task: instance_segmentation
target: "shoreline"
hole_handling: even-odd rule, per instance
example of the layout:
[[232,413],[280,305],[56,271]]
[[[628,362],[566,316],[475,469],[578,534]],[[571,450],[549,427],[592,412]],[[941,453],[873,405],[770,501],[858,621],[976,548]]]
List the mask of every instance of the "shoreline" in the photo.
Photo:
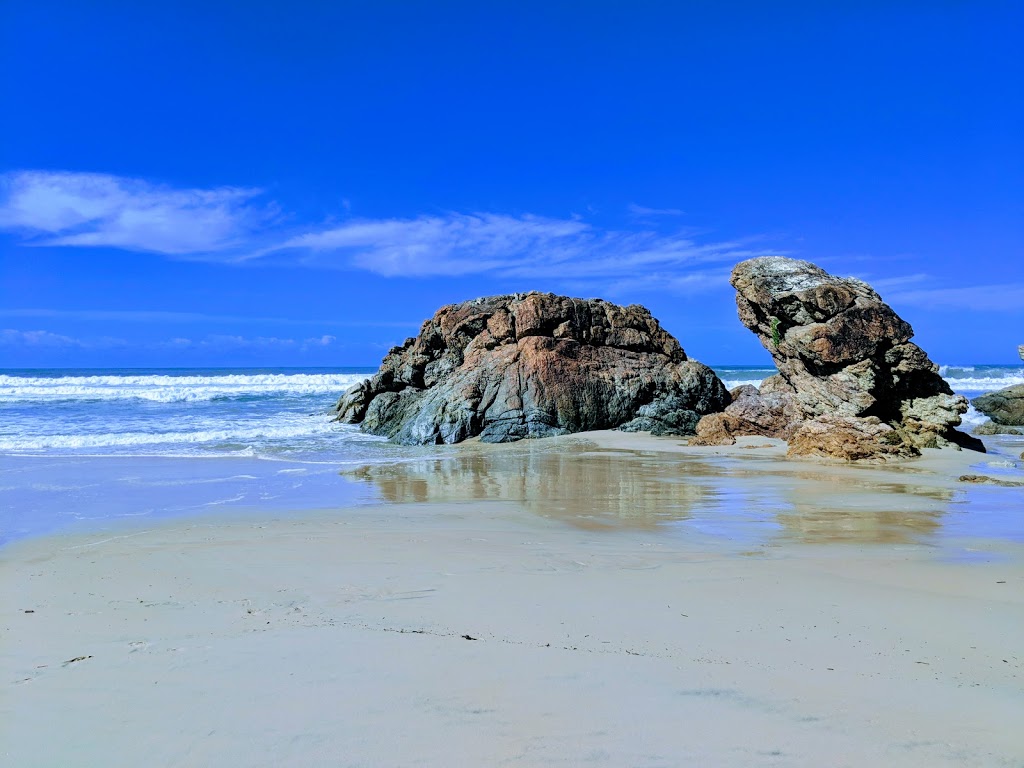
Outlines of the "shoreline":
[[[485,444],[474,438],[453,446],[408,447],[370,459],[314,460],[307,457],[79,455],[0,456],[0,470],[36,495],[27,499],[11,497],[10,509],[25,508],[0,535],[0,552],[16,541],[71,532],[110,531],[171,521],[201,520],[208,515],[304,513],[321,509],[416,501],[446,502],[502,498],[551,517],[551,496],[560,498],[563,521],[582,523],[582,505],[598,491],[595,519],[621,528],[630,516],[639,527],[654,527],[695,517],[725,517],[743,505],[760,505],[816,520],[825,528],[829,522],[813,511],[815,504],[855,516],[858,509],[870,511],[888,496],[899,499],[887,524],[894,529],[941,528],[950,511],[970,505],[975,520],[987,515],[984,531],[961,521],[959,534],[1024,541],[1024,527],[1007,515],[996,515],[998,500],[1024,490],[1024,463],[1017,458],[1024,439],[1000,435],[984,437],[989,453],[951,449],[926,449],[921,457],[873,464],[786,457],[786,443],[772,438],[740,437],[734,446],[689,446],[685,438],[606,430],[500,444]],[[59,506],[65,511],[43,524],[32,516]],[[519,482],[532,474],[549,479],[544,484]]]
[[1024,624],[1024,543],[957,525],[965,506],[980,516],[987,496],[997,509],[1019,489],[962,487],[955,474],[985,458],[943,449],[897,467],[860,467],[776,460],[782,446],[689,449],[677,440],[619,433],[599,433],[507,446],[466,445],[449,455],[354,470],[379,496],[368,504],[254,510],[223,508],[211,515],[135,523],[115,534],[61,533],[17,541],[0,548],[2,643],[0,658],[0,752],[10,764],[373,766],[478,764],[715,765],[1012,766],[1024,761],[1021,629]]

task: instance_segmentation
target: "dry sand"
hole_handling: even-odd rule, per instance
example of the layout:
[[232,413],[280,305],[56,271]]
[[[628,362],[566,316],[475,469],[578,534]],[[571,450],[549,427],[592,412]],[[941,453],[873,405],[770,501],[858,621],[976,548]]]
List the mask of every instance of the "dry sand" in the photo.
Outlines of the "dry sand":
[[[944,451],[903,467],[869,469],[783,462],[780,446],[695,450],[641,436],[598,434],[532,451],[467,446],[452,459],[361,470],[387,500],[382,505],[284,515],[256,511],[124,530],[115,536],[49,536],[1,549],[0,763],[13,766],[842,766],[1024,766],[1024,559],[1021,545],[998,538],[957,539],[951,516],[967,513],[955,478],[978,458]],[[979,489],[1008,510],[1024,497],[1019,488]]]

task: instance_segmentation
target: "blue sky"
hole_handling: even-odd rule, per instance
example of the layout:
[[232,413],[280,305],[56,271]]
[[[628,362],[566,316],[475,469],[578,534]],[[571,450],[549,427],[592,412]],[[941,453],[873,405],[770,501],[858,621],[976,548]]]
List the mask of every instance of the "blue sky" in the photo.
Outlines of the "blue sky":
[[769,356],[738,321],[727,273],[740,258],[776,253],[808,259],[835,273],[863,277],[917,330],[917,340],[938,363],[1013,362],[1024,335],[1024,57],[1020,56],[1024,6],[1011,2],[578,2],[570,3],[258,2],[92,3],[2,0],[0,18],[0,366],[373,365],[440,305],[483,295],[535,289],[645,304],[693,357],[709,363],[762,363]]

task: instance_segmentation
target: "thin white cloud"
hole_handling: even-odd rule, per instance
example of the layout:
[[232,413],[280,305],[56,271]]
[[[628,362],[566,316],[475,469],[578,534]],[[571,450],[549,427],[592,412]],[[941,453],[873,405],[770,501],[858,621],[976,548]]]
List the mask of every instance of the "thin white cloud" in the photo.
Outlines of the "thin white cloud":
[[197,346],[203,347],[226,348],[241,348],[294,347],[298,344],[295,339],[274,337],[246,337],[238,335],[216,334],[209,336],[198,342]]
[[640,274],[615,280],[604,286],[604,293],[609,296],[630,295],[655,292],[672,294],[682,296],[689,296],[717,291],[732,296],[733,290],[729,283],[730,269],[726,267],[691,271],[684,274],[675,274],[658,272],[646,274]]
[[12,329],[2,329],[0,333],[0,346],[59,347],[77,346],[80,342],[73,338],[41,330],[34,330],[24,331]]
[[602,231],[580,220],[491,214],[451,214],[444,216],[424,216],[411,219],[360,220],[296,236],[276,247],[253,253],[251,259],[289,250],[307,263],[325,267],[358,268],[388,277],[453,276],[487,273],[508,277],[571,279],[626,277],[637,270],[688,268],[698,264],[738,260],[770,251],[750,249],[751,240],[700,244],[684,234],[662,235],[652,232]]
[[124,346],[126,342],[122,339],[110,337],[88,338],[75,338],[43,330],[29,330],[1,329],[0,334],[0,346],[10,347],[99,349]]
[[452,214],[444,216],[425,216],[407,219],[356,220],[340,225],[299,235],[261,253],[288,251],[299,254],[305,262],[323,266],[350,266],[387,276],[461,275],[501,270],[525,254],[544,252],[568,244],[588,231],[588,225],[576,219],[556,219],[527,215],[518,217],[498,214]]
[[1006,283],[1008,284],[965,286],[950,288],[931,288],[897,291],[884,297],[887,302],[895,308],[903,306],[911,306],[926,309],[958,309],[976,312],[987,312],[1017,314],[1024,314],[1024,283]]
[[868,284],[877,292],[881,294],[899,289],[903,289],[909,286],[921,285],[934,279],[931,275],[924,273],[919,273],[904,275],[898,275],[890,277],[882,277],[869,273],[859,273],[852,276]]
[[340,345],[336,337],[329,334],[302,339],[271,336],[257,336],[253,337],[227,334],[212,334],[199,339],[177,337],[155,344],[160,348],[208,350],[265,350],[269,349],[305,351]]
[[380,321],[366,320],[344,321],[253,316],[221,315],[202,313],[150,310],[70,310],[50,308],[0,308],[0,317],[29,318],[54,318],[91,321],[96,320],[114,320],[122,322],[155,323],[210,323],[261,324],[268,323],[303,326],[370,327],[395,328],[419,328],[421,320],[397,321]]
[[640,218],[665,217],[676,217],[686,215],[683,210],[675,208],[654,208],[642,206],[631,202],[627,207],[628,212],[635,217]]
[[[485,274],[506,278],[544,279],[560,283],[583,281],[624,282],[658,274],[658,284],[696,285],[690,274],[714,265],[779,251],[754,248],[757,239],[698,243],[693,232],[604,230],[575,217],[554,218],[528,214],[450,213],[409,218],[358,219],[306,228],[305,232],[284,231],[271,215],[274,208],[253,202],[260,190],[229,187],[210,189],[177,189],[105,174],[25,171],[0,175],[0,228],[24,234],[28,245],[99,246],[154,252],[174,257],[221,261],[259,261],[367,271],[386,277],[437,277]],[[213,320],[200,314],[138,311],[123,318],[159,322]],[[676,216],[681,211],[632,206],[633,215]],[[99,310],[91,313],[95,319],[112,319]]]
[[170,255],[185,255],[224,251],[247,243],[255,230],[262,226],[273,212],[272,208],[255,206],[252,201],[261,190],[230,187],[210,189],[176,189],[144,181],[105,174],[39,171],[22,171],[0,175],[0,229],[18,231],[30,237],[25,244],[56,246],[108,246],[133,251],[147,251]]
[[305,339],[304,344],[306,346],[329,346],[337,341],[335,336],[326,334],[318,338]]

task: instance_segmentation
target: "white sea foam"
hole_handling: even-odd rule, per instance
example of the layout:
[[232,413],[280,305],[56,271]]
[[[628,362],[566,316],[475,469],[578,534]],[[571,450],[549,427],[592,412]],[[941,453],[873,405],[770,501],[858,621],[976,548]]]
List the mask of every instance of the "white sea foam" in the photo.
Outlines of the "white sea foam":
[[743,385],[751,385],[755,387],[760,387],[764,380],[762,379],[723,379],[723,382],[726,388],[730,390]]
[[358,439],[363,436],[351,428],[331,422],[324,418],[308,417],[271,419],[253,424],[240,424],[224,425],[220,428],[159,432],[119,432],[9,436],[0,436],[0,452],[27,452],[57,450],[81,450],[154,446],[264,443],[272,441],[281,441],[343,433],[353,433],[348,436]]
[[[983,366],[940,366],[940,373],[956,392],[984,392],[993,391],[1014,385],[1024,384],[1024,368],[1012,368],[994,369]],[[759,387],[765,379],[751,379],[723,378],[723,382],[728,389],[747,384]]]
[[[29,455],[248,456],[265,459],[302,457],[303,461],[322,458],[333,464],[386,458],[367,442],[383,439],[331,421],[329,409],[343,391],[366,377],[360,373],[226,372],[123,372],[96,375],[47,376],[0,374],[0,453]],[[970,397],[1024,382],[1024,366],[946,366],[941,369],[953,389]],[[774,369],[736,366],[718,368],[729,389],[744,385],[760,386]],[[985,418],[972,409],[964,418],[965,425],[981,423]],[[397,460],[389,452],[386,460]]]
[[209,376],[189,375],[125,375],[38,377],[0,375],[0,402],[120,400],[140,400],[163,403],[197,401],[250,396],[300,396],[326,394],[341,394],[345,389],[366,378],[364,374],[233,374]]
[[967,412],[962,417],[962,429],[969,429],[980,425],[989,421],[988,417],[982,413],[976,410],[973,406],[969,406]]
[[1000,376],[978,377],[947,377],[946,380],[955,391],[983,392],[992,391],[1019,384],[1024,384],[1024,369],[1015,373],[1011,372]]

